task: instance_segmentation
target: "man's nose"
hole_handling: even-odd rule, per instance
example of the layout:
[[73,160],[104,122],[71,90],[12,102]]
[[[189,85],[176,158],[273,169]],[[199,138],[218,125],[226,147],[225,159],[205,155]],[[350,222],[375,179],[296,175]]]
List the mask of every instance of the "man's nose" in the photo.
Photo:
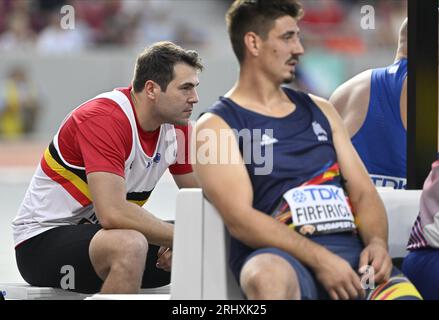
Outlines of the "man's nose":
[[189,102],[193,104],[195,104],[199,102],[199,99],[197,91],[194,89],[192,94],[189,99]]
[[304,48],[300,40],[297,40],[297,41],[293,47],[292,49],[292,53],[295,55],[303,55],[304,53]]

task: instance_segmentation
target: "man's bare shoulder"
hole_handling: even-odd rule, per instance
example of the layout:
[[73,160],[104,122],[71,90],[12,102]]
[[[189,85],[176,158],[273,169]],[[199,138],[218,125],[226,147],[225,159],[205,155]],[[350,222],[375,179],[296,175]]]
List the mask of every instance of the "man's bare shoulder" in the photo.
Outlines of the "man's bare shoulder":
[[361,127],[366,117],[370,98],[370,86],[372,70],[367,70],[353,77],[338,87],[334,92],[329,99],[342,118],[351,136],[353,136]]
[[320,107],[326,108],[331,106],[332,103],[329,100],[319,96],[312,94],[308,94],[311,99]]
[[206,129],[231,129],[228,125],[224,120],[224,119],[214,113],[206,112],[197,120],[196,125],[197,130]]
[[371,76],[372,70],[368,70],[359,74],[348,80],[339,86],[334,92],[329,99],[342,116],[344,113],[348,112],[351,107],[355,105],[356,108],[358,108],[360,104],[366,108],[368,104],[369,100],[370,88]]
[[198,119],[196,123],[197,127],[206,127],[220,123],[222,119],[221,117],[213,113],[207,112],[206,112]]

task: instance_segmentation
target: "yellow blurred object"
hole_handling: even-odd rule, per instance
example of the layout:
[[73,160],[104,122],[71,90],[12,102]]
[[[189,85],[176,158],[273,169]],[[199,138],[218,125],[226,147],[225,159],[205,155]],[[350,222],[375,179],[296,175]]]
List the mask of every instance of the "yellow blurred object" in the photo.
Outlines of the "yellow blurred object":
[[21,115],[19,93],[17,86],[13,81],[7,81],[5,87],[5,106],[4,110],[0,114],[0,131],[4,138],[16,138],[22,135],[23,131],[23,123]]

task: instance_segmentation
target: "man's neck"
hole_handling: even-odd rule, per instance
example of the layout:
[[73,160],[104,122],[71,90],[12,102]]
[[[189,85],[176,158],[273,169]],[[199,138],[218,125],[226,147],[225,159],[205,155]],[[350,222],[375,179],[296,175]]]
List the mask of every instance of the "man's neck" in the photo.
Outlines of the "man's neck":
[[132,102],[137,116],[137,120],[141,128],[145,131],[154,131],[159,128],[161,124],[159,121],[155,120],[153,106],[145,100],[141,98],[141,95],[137,94],[132,88],[130,92]]
[[280,84],[276,84],[266,78],[259,78],[254,74],[249,73],[248,75],[241,75],[238,81],[235,85],[225,96],[229,98],[242,107],[264,115],[275,117],[283,117],[289,114],[295,110],[295,106],[282,89]]
[[237,82],[233,88],[229,91],[228,95],[233,99],[233,97],[244,97],[253,101],[257,104],[266,105],[270,105],[270,101],[281,99],[284,95],[281,88],[281,84],[275,83],[271,80],[256,72],[249,72],[241,71],[239,78]]

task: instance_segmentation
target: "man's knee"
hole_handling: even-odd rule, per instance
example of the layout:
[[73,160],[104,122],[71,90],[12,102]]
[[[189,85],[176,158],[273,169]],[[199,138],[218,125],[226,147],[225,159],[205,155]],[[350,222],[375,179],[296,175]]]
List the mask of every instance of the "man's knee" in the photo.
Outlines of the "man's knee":
[[145,256],[145,261],[148,248],[148,243],[146,237],[141,233],[137,231],[133,230],[120,230],[123,231],[119,238],[119,246],[117,249],[122,255],[137,256],[135,257]]
[[248,297],[255,299],[300,299],[300,288],[297,276],[295,271],[289,263],[284,259],[276,255],[270,254],[261,254],[250,259],[244,266],[241,272],[240,279],[241,286]]
[[105,278],[110,269],[119,268],[125,269],[134,268],[143,271],[145,261],[148,249],[148,242],[144,235],[137,231],[133,230],[100,230],[92,240],[89,251],[91,260],[97,272],[100,276]]

